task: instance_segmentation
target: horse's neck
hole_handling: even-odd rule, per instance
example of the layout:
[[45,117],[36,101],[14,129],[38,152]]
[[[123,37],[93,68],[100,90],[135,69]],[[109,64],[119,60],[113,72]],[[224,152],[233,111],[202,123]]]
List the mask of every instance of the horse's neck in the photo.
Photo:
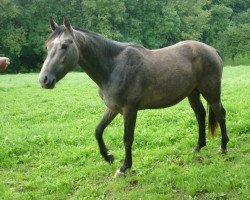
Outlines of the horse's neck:
[[92,37],[87,34],[79,33],[78,31],[78,37],[79,55],[79,64],[85,72],[89,75],[91,79],[95,81],[100,88],[104,87],[109,77],[115,66],[115,58],[124,47],[123,46],[109,40],[103,39],[105,38]]

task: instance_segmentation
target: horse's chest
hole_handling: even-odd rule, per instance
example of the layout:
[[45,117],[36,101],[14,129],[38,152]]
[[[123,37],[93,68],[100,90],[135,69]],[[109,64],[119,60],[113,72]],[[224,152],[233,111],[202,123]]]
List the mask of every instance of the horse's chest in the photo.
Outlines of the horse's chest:
[[106,106],[110,109],[114,111],[116,111],[120,112],[122,107],[122,101],[123,97],[122,99],[121,95],[119,99],[119,95],[114,93],[114,92],[106,90],[100,90],[99,93]]

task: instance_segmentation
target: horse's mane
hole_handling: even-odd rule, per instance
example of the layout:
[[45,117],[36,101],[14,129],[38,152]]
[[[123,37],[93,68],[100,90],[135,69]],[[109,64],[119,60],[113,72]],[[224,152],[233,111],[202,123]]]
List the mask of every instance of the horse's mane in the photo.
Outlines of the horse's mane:
[[99,34],[85,29],[77,27],[73,27],[73,29],[84,33],[90,36],[90,37],[97,38],[102,41],[105,41],[107,43],[118,44],[124,46],[129,46],[140,49],[141,47],[141,49],[145,49],[145,47],[141,45],[136,43],[120,42],[116,41],[106,38]]
[[[143,50],[146,48],[142,46],[142,45],[134,43],[132,43],[120,42],[109,39],[102,36],[97,33],[81,28],[77,27],[73,27],[73,29],[82,33],[83,33],[89,37],[101,43],[102,43],[103,47],[109,49],[107,50],[111,49],[113,50],[122,48],[130,46],[138,49]],[[65,26],[61,25],[62,26],[58,26],[51,34],[45,42],[46,47],[49,42],[57,37],[58,37],[66,30]]]

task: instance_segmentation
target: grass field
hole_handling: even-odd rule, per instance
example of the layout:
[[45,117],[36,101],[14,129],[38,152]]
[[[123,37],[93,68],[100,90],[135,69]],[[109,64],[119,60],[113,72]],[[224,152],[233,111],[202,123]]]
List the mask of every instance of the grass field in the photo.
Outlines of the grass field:
[[240,66],[236,67],[226,67],[223,74],[222,99],[227,112],[227,123],[230,142],[228,146],[229,150],[227,155],[218,154],[217,150],[220,143],[220,133],[213,139],[208,138],[207,145],[200,153],[192,154],[192,149],[195,145],[197,140],[197,124],[193,113],[186,99],[174,107],[158,110],[139,111],[133,148],[133,167],[125,177],[113,178],[114,173],[122,163],[124,157],[122,117],[118,116],[106,130],[104,136],[109,147],[116,159],[113,165],[109,165],[101,158],[94,135],[95,127],[101,118],[105,107],[98,95],[96,85],[84,73],[72,73],[59,83],[54,90],[43,90],[38,83],[38,74],[0,75],[0,199],[92,199],[213,199],[237,199],[241,200],[250,199],[250,66]]

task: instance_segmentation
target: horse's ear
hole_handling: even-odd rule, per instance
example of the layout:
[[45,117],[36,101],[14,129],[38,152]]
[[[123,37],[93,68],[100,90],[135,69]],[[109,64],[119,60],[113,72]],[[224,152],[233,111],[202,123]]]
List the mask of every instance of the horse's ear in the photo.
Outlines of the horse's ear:
[[58,26],[58,24],[54,21],[52,17],[49,18],[49,23],[52,30],[55,31],[55,30]]
[[72,31],[72,27],[67,17],[64,16],[63,20],[64,24],[64,25],[68,31],[69,29],[70,33]]

